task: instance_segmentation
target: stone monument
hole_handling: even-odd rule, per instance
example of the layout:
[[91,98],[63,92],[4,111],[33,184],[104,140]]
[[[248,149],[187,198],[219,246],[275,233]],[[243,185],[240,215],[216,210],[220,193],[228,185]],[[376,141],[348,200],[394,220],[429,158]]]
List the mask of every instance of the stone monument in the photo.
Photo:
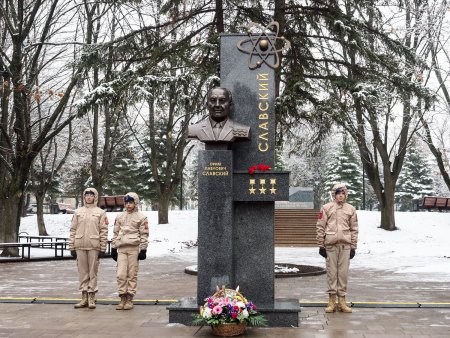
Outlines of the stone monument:
[[[260,34],[223,34],[220,38],[220,69],[221,87],[212,89],[208,94],[207,105],[211,116],[203,122],[189,127],[188,136],[205,142],[205,150],[199,152],[198,270],[197,281],[197,297],[182,299],[169,307],[169,322],[189,325],[192,321],[192,314],[198,312],[198,306],[219,287],[240,288],[244,295],[255,303],[268,320],[269,326],[298,326],[298,313],[300,309],[298,299],[275,299],[274,275],[274,201],[289,200],[289,172],[248,170],[261,168],[274,167],[275,129],[275,78],[274,69],[279,66],[278,52],[275,46],[279,39],[288,42],[272,33],[266,33],[268,28],[278,28],[278,24],[274,21],[267,27],[260,27]],[[224,115],[237,126],[234,138],[221,139],[222,132],[204,131],[215,127],[214,114],[223,115],[218,106],[227,109],[227,98],[230,102],[230,111]],[[219,96],[223,98],[222,102],[217,101]]]

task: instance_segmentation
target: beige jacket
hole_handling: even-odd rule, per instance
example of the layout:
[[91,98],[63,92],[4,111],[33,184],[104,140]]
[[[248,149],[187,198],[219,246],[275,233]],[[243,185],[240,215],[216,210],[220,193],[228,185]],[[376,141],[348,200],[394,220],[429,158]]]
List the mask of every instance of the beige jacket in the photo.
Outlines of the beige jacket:
[[108,236],[108,220],[106,216],[106,212],[97,206],[98,198],[98,192],[93,188],[89,188],[84,191],[90,191],[94,192],[94,204],[85,204],[82,208],[77,209],[73,217],[70,229],[69,248],[71,250],[98,250],[104,252],[106,251]]
[[356,209],[348,203],[343,203],[341,204],[334,201],[324,205],[319,215],[316,225],[316,235],[317,245],[320,247],[324,247],[328,245],[341,244],[350,244],[353,249],[357,249],[358,233],[358,223]]
[[[114,232],[112,240],[112,247],[116,249],[125,246],[139,246],[139,250],[146,250],[148,245],[149,227],[147,217],[142,213],[138,211],[137,206],[132,212],[125,211],[118,215],[115,220],[114,228]],[[135,203],[139,204],[139,198],[137,194],[133,193],[129,193],[126,195],[131,195],[135,198]]]

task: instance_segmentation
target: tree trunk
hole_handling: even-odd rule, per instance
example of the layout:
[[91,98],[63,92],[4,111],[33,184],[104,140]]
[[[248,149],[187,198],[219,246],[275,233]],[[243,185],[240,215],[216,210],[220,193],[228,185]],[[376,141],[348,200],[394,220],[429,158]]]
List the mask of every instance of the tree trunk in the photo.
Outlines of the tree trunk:
[[27,210],[30,205],[30,193],[27,193],[25,199],[24,205],[22,209],[22,217],[26,217],[27,215]]
[[75,209],[77,209],[78,208],[80,204],[80,200],[78,196],[79,195],[75,196]]
[[437,148],[433,142],[432,135],[429,126],[422,113],[419,115],[421,121],[424,128],[424,138],[431,152],[434,156],[436,160],[439,170],[446,185],[450,191],[450,176],[446,169],[444,161],[443,154],[440,149]]
[[316,209],[320,209],[322,206],[322,197],[321,195],[322,189],[321,189],[317,186],[315,186],[314,189],[313,194],[314,192],[313,201],[313,208]]
[[215,19],[217,35],[224,32],[224,21],[223,14],[224,16],[223,5],[223,0],[215,0],[215,6],[216,4],[215,13]]
[[[278,33],[280,36],[284,36],[285,32],[286,11],[285,4],[285,0],[275,0],[274,21],[278,22],[279,26],[279,30]],[[278,67],[275,71],[275,96],[278,98],[280,95],[281,71],[281,67]],[[280,49],[283,48],[284,40],[280,42],[277,38],[276,45],[276,49]],[[281,66],[283,54],[282,53],[278,53],[279,55],[279,61]]]
[[385,196],[386,200],[386,202],[384,202],[380,203],[381,211],[381,221],[380,228],[387,230],[392,231],[397,229],[395,225],[394,206],[394,202],[389,200],[393,200],[394,196],[390,197]]
[[379,199],[381,212],[381,219],[380,228],[387,230],[392,231],[397,229],[395,225],[395,184],[391,178],[384,176],[384,191],[381,192],[381,198]]
[[37,209],[37,216],[38,230],[38,234],[41,236],[48,236],[46,229],[43,215],[44,199],[45,197],[42,195],[36,195]]
[[[2,218],[2,227],[0,227],[0,242],[11,243],[18,242],[18,232],[17,221],[19,210],[20,202],[20,198],[16,196],[14,196],[7,198],[0,200],[0,214]],[[19,257],[19,248],[6,248],[0,255],[6,257]]]
[[168,213],[170,197],[170,194],[163,194],[159,197],[158,202],[158,224],[168,224]]

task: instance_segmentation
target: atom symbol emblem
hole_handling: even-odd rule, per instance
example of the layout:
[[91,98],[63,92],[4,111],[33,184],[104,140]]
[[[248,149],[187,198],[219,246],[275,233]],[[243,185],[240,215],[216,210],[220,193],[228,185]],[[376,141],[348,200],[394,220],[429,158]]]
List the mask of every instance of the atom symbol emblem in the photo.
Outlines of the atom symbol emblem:
[[[261,67],[263,63],[274,69],[278,68],[280,64],[279,52],[289,50],[291,45],[289,41],[283,37],[278,37],[279,31],[279,25],[277,21],[272,21],[265,27],[256,23],[251,22],[247,28],[247,33],[249,38],[239,41],[237,45],[238,50],[249,55],[248,65],[251,70]],[[284,45],[282,49],[276,49],[276,44],[277,40],[283,41]],[[255,28],[260,31],[257,35],[252,33],[252,28]],[[275,57],[274,62],[268,57],[273,56]],[[275,30],[276,34],[272,34],[271,30]],[[253,58],[258,58],[258,61],[254,62]],[[269,31],[269,33],[265,32]]]

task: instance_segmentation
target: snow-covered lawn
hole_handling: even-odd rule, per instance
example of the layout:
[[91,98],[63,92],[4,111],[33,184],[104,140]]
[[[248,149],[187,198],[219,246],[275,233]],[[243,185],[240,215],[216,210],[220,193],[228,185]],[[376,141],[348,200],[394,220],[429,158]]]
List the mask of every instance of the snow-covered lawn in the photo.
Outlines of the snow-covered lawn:
[[[385,270],[389,270],[396,274],[404,274],[412,278],[420,272],[421,278],[441,278],[445,276],[450,277],[450,213],[428,212],[396,212],[396,225],[401,230],[389,232],[379,228],[380,213],[373,211],[358,211],[359,225],[359,242],[356,256],[352,261],[352,268],[365,268]],[[148,255],[152,257],[171,255],[176,255],[189,261],[194,261],[198,251],[194,245],[197,239],[197,210],[188,211],[169,211],[169,224],[157,224],[157,212],[146,212],[150,222],[150,239]],[[276,262],[324,266],[324,260],[317,254],[317,248],[276,247]],[[55,236],[68,237],[72,215],[45,215],[46,228],[50,235]],[[36,215],[30,215],[22,220],[20,231],[32,235],[37,235]],[[109,236],[111,239],[114,220],[118,213],[108,213],[109,223]]]

